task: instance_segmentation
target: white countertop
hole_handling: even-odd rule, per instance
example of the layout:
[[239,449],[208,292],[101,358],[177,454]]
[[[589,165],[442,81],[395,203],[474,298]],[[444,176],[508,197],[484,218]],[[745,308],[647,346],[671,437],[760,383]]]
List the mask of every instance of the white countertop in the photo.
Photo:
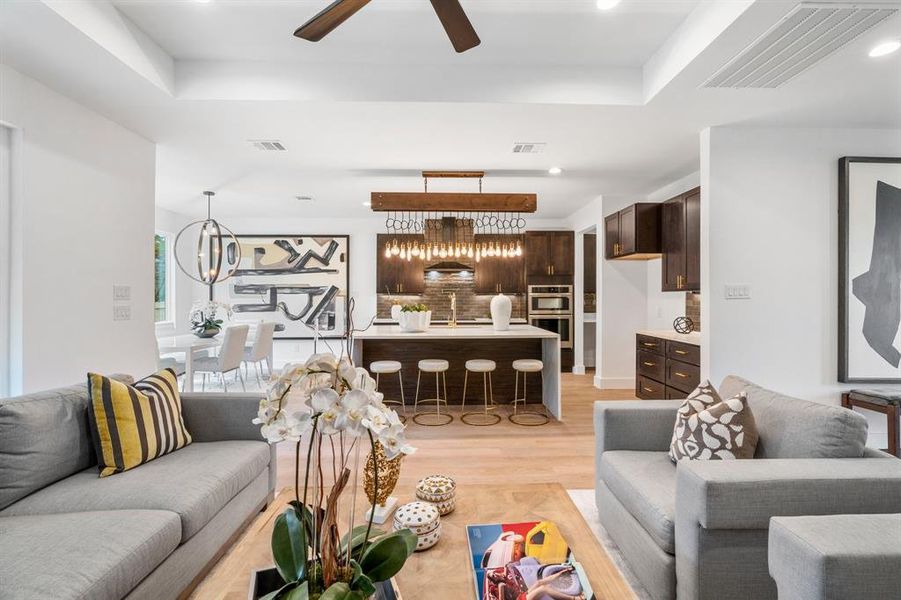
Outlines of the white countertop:
[[673,341],[684,343],[697,346],[701,345],[701,332],[694,332],[687,334],[680,334],[673,330],[642,330],[637,332],[637,334]]
[[[488,318],[462,319],[457,321],[459,325],[465,325],[467,326],[479,324],[492,324],[492,320],[489,316]],[[397,325],[398,321],[393,319],[389,318],[377,318],[372,322],[376,325]],[[511,318],[511,324],[527,324],[527,320],[522,318]],[[432,323],[436,325],[440,324],[441,325],[448,323],[448,319],[432,319]]]
[[415,339],[419,340],[462,339],[556,339],[560,337],[556,333],[528,325],[511,325],[509,330],[503,331],[496,331],[491,325],[465,325],[454,328],[443,326],[432,326],[425,332],[415,333],[403,332],[398,325],[374,325],[365,331],[356,333],[354,337],[356,340],[377,339]]

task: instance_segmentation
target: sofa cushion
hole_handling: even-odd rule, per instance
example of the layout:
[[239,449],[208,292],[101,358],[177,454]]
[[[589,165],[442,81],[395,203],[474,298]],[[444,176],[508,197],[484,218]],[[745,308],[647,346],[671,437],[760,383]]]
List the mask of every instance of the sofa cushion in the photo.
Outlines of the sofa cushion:
[[743,391],[747,394],[749,405],[756,421],[759,437],[755,458],[859,458],[863,456],[867,438],[867,420],[861,415],[841,407],[801,400],[765,389],[739,377],[729,376],[723,382],[719,390],[722,397],[732,397]]
[[85,470],[32,494],[0,512],[0,516],[45,514],[78,511],[132,509],[169,510],[178,514],[182,523],[182,542],[188,540],[237,494],[267,468],[271,456],[266,442],[245,441],[195,443],[136,468],[112,477],[99,478],[96,468]]
[[[86,385],[78,385],[10,398],[0,399],[0,510],[35,491],[89,467],[96,462],[91,443],[88,414],[89,399]],[[131,378],[124,375],[114,375],[115,380],[130,382]]]
[[601,454],[600,476],[611,492],[642,526],[661,549],[670,554],[675,554],[674,524],[675,520],[676,478],[676,469],[667,452],[625,451],[608,451]]
[[116,600],[121,599],[168,557],[179,545],[181,530],[178,514],[166,511],[129,510],[86,512],[33,516],[0,517],[0,581],[4,600],[63,600],[67,599]]

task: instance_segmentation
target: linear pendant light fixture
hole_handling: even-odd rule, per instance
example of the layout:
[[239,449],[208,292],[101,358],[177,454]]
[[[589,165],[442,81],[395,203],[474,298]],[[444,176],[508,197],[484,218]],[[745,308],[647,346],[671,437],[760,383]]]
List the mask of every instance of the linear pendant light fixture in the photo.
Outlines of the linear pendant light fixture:
[[[439,258],[471,258],[478,262],[484,257],[512,258],[523,255],[521,236],[527,224],[522,215],[537,211],[537,194],[482,193],[483,171],[423,171],[424,192],[372,192],[370,205],[373,212],[386,212],[386,231],[395,237],[385,245],[385,256],[411,261],[415,258],[429,261]],[[479,193],[441,192],[428,192],[429,178],[477,178],[479,182]]]

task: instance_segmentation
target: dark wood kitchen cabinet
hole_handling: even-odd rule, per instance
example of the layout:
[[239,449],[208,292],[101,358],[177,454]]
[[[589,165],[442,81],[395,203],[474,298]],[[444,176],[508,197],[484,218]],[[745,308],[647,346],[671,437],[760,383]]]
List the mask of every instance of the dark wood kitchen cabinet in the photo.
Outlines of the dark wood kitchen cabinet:
[[377,239],[376,270],[378,293],[384,293],[410,295],[419,295],[424,292],[425,286],[423,261],[418,259],[407,261],[397,256],[385,257],[386,246],[394,240],[401,244],[414,241],[422,241],[423,237],[419,235],[400,235],[378,234]]
[[[521,294],[525,293],[525,248],[521,257],[482,257],[479,262],[473,262],[475,274],[475,293],[480,294]],[[476,244],[498,241],[503,244],[518,243],[523,244],[523,236],[514,236],[508,235],[500,236],[482,235],[474,235],[474,240]]]
[[661,252],[661,235],[660,222],[661,206],[657,203],[637,203],[605,217],[605,255],[607,259],[617,259],[648,260],[659,257]]
[[662,269],[662,291],[695,291],[700,289],[700,187],[662,203],[661,209],[663,262]]
[[693,344],[665,339],[642,334],[638,334],[636,340],[636,396],[641,399],[657,400],[662,399],[685,399],[700,383],[700,347]]
[[526,233],[525,250],[526,278],[528,284],[572,284],[575,268],[575,235],[573,231],[530,231]]

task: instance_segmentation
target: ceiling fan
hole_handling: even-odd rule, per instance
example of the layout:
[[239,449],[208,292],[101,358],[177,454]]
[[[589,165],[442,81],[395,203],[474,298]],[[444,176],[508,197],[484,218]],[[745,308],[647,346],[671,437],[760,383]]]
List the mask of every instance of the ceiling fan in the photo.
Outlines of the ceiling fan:
[[[459,0],[430,0],[435,11],[456,51],[462,53],[480,44],[480,40],[471,23],[460,4]],[[335,0],[327,7],[294,32],[294,36],[314,42],[319,41],[366,5],[371,0]]]

